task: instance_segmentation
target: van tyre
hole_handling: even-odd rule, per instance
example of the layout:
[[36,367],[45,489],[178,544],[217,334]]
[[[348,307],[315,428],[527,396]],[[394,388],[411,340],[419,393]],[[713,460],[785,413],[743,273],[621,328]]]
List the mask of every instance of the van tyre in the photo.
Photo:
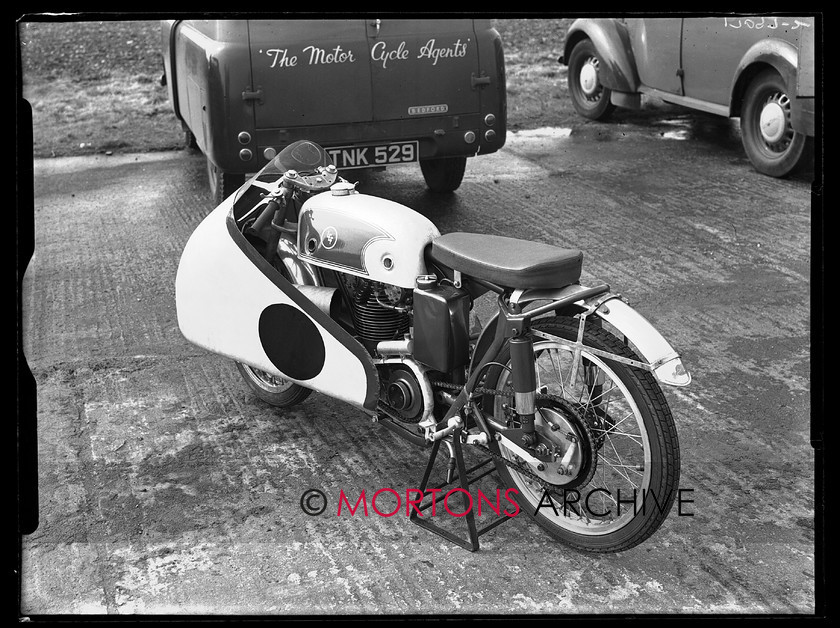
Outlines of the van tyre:
[[420,163],[421,170],[429,190],[436,193],[447,193],[455,191],[461,185],[465,172],[467,157],[451,157],[444,158],[421,160]]
[[768,69],[761,72],[754,77],[747,88],[742,105],[741,116],[742,142],[747,155],[756,170],[764,174],[775,177],[784,177],[799,169],[807,163],[807,158],[812,152],[812,143],[807,136],[795,131],[791,124],[791,98],[788,93],[788,89],[781,75],[773,69]]
[[569,57],[568,68],[568,87],[574,109],[583,117],[594,120],[604,120],[615,110],[615,106],[610,102],[611,90],[602,84],[600,74],[602,63],[591,40],[584,39],[575,45]]
[[219,205],[229,196],[245,183],[245,174],[224,172],[220,169],[207,158],[207,165],[208,179],[211,195],[214,201],[215,205]]
[[186,148],[191,151],[199,151],[199,146],[196,138],[192,131],[187,128],[184,132],[184,143]]

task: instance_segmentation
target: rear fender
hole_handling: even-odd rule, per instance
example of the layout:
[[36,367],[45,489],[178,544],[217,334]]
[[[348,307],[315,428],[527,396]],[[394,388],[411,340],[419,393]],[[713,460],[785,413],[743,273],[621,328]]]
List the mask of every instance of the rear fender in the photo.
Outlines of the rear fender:
[[[632,345],[643,361],[640,362],[624,359],[618,360],[635,366],[651,370],[661,383],[676,386],[687,386],[691,381],[691,377],[683,365],[679,355],[651,323],[614,293],[607,293],[575,302],[564,309],[564,313],[592,316],[608,323]],[[581,286],[569,286],[563,289],[551,290],[526,290],[515,296],[517,303],[524,308],[529,304],[539,301],[556,301],[567,299],[582,288]],[[471,370],[478,365],[494,339],[499,316],[497,311],[484,328],[476,343],[471,362]]]
[[231,210],[234,197],[232,195],[202,221],[187,242],[180,260],[175,283],[176,308],[179,327],[185,338],[200,347],[371,411],[375,410],[379,388],[378,374],[371,358],[359,343],[288,281],[256,251],[236,227]]
[[595,307],[593,314],[610,324],[623,335],[650,367],[654,374],[661,383],[680,387],[687,386],[691,381],[691,375],[685,368],[677,352],[650,322],[615,294],[606,300],[598,298],[584,301],[585,305]]
[[628,34],[624,25],[613,19],[593,19],[586,18],[575,20],[568,30],[564,47],[564,54],[559,60],[566,65],[572,50],[579,41],[587,38],[591,40],[601,61],[599,76],[600,82],[609,89],[621,92],[637,92],[640,84]]

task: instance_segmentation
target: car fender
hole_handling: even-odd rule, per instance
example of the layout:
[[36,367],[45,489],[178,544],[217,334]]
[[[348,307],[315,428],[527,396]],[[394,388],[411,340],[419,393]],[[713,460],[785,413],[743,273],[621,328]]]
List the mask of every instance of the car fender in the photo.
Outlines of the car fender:
[[732,116],[739,116],[744,95],[751,80],[763,67],[770,66],[777,70],[787,85],[791,97],[796,94],[798,51],[794,45],[786,41],[778,39],[766,39],[757,42],[746,52],[738,64],[733,76],[730,103],[730,111]]
[[567,65],[570,53],[576,44],[586,38],[591,40],[602,62],[600,77],[601,83],[609,89],[621,92],[636,92],[640,84],[638,73],[630,44],[629,36],[624,25],[613,19],[596,19],[582,18],[574,21],[567,32],[563,55],[558,61]]
[[777,39],[768,39],[755,43],[742,58],[735,71],[732,84],[730,106],[730,116],[736,117],[740,116],[744,96],[752,78],[762,69],[769,66],[775,69],[781,76],[787,86],[788,94],[792,101],[791,124],[796,131],[808,135],[814,135],[814,121],[813,110],[807,106],[813,101],[813,87],[814,61],[812,52],[803,50],[804,57],[800,59],[800,52],[792,43]]

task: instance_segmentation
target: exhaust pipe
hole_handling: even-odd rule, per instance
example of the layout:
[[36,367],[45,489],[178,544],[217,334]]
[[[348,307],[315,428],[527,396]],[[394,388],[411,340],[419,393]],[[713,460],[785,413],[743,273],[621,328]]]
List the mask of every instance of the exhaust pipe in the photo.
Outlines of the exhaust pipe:
[[400,356],[411,355],[413,352],[413,340],[405,338],[407,339],[399,340],[381,341],[377,343],[376,348],[377,353],[383,356]]
[[331,318],[335,318],[335,314],[338,312],[339,304],[339,296],[336,288],[330,287],[303,285],[299,284],[294,286],[302,295],[310,301]]

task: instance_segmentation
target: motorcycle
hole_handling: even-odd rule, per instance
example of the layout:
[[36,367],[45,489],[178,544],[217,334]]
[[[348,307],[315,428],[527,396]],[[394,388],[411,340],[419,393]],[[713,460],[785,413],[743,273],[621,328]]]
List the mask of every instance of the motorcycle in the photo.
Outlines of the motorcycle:
[[[300,403],[315,390],[353,405],[410,441],[432,450],[420,490],[426,491],[441,443],[449,450],[447,484],[457,480],[463,489],[494,470],[520,508],[556,539],[583,552],[615,552],[629,549],[651,536],[666,518],[678,489],[680,456],[676,426],[660,384],[686,386],[692,381],[677,352],[650,323],[605,283],[581,286],[582,252],[503,236],[460,232],[441,234],[430,220],[400,203],[362,193],[339,174],[324,148],[306,140],[292,143],[202,221],[185,244],[175,283],[178,324],[187,341],[233,360],[246,383],[261,400],[281,409]],[[411,520],[471,550],[478,549],[478,537],[505,520],[505,514],[480,530],[468,515],[469,539],[459,538],[412,511]],[[486,296],[497,303],[492,318],[471,333],[471,313],[478,298]],[[467,470],[463,452],[467,446],[487,457],[482,464]]]

